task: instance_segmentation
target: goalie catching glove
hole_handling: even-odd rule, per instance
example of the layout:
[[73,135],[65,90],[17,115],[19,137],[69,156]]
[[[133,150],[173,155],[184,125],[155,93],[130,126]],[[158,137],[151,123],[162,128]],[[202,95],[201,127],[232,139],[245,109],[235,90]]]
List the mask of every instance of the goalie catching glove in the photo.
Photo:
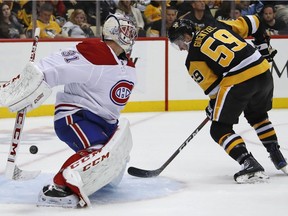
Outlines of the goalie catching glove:
[[22,110],[23,108],[27,108],[27,111],[34,109],[41,105],[50,95],[52,91],[50,86],[44,81],[44,75],[33,63],[29,62],[25,67],[22,72],[22,73],[15,77],[11,80],[0,87],[0,101],[1,105],[8,107],[11,112],[16,112]]

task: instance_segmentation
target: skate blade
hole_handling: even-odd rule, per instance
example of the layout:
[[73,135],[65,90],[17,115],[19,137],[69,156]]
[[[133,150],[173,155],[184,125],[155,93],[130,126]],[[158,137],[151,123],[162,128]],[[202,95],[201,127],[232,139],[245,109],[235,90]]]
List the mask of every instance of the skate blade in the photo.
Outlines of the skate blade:
[[35,205],[38,207],[54,207],[67,208],[71,208],[75,209],[80,207],[77,205],[65,204],[51,203],[47,203],[39,202]]
[[288,175],[287,165],[282,168],[280,170],[287,175]]
[[236,182],[240,184],[252,184],[263,183],[267,183],[269,178],[270,177],[263,172],[264,171],[258,171],[260,172],[251,173],[240,176],[236,179]]
[[57,197],[59,198],[53,197],[48,197],[44,195],[40,194],[38,198],[38,202],[36,204],[37,207],[54,207],[71,208],[78,208],[79,206],[79,199],[77,200],[71,196],[71,198],[63,197],[64,198]]

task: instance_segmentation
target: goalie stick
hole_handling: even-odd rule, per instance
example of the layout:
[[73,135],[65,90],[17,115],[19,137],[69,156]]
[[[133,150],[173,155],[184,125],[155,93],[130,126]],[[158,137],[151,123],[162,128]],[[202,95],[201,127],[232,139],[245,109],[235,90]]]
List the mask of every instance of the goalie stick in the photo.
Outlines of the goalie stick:
[[128,173],[133,176],[145,178],[154,177],[158,176],[182,150],[190,141],[190,140],[196,136],[196,135],[203,127],[209,120],[209,119],[207,116],[202,123],[194,130],[184,142],[173,154],[160,168],[153,170],[146,170],[134,167],[129,167],[128,169]]
[[[14,128],[12,136],[12,140],[10,146],[10,150],[8,156],[5,173],[6,178],[14,180],[27,180],[32,179],[36,177],[40,174],[41,171],[26,171],[19,168],[16,163],[18,148],[19,150],[20,140],[26,115],[27,108],[25,108],[17,112]],[[36,27],[35,31],[33,43],[30,58],[30,62],[34,62],[36,51],[40,33],[40,29]]]

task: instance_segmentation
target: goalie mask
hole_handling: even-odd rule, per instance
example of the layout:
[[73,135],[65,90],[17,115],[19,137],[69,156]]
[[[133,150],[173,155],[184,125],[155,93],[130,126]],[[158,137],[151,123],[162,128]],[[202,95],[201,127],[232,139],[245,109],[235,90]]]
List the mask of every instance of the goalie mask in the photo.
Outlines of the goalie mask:
[[[168,32],[168,36],[169,40],[172,44],[175,47],[182,50],[185,49],[182,47],[186,47],[187,49],[188,50],[190,42],[196,33],[196,28],[194,22],[190,21],[192,20],[184,19],[179,19],[175,21],[169,29]],[[188,40],[185,36],[185,33],[186,34],[192,37],[189,37]]]
[[135,24],[126,16],[119,14],[116,13],[108,16],[103,26],[102,34],[103,40],[111,40],[115,42],[124,50],[126,54],[130,54],[136,38],[137,38],[137,30]]

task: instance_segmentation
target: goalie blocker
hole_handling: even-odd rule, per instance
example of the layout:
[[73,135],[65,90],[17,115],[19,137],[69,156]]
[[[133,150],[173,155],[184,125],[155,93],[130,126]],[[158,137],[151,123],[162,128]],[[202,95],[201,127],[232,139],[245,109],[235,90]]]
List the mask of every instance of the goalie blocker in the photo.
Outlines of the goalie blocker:
[[50,95],[52,91],[50,87],[44,80],[44,76],[42,72],[30,61],[25,67],[22,72],[22,73],[18,75],[8,82],[0,86],[0,103],[4,106],[8,107],[11,112],[16,112],[23,109],[27,107],[27,111],[34,109],[41,105]]
[[129,126],[129,121],[122,117],[117,130],[108,143],[103,146],[100,144],[78,152],[73,155],[65,162],[60,170],[54,178],[54,185],[46,186],[40,192],[37,206],[45,206],[68,207],[72,208],[89,206],[90,204],[89,196],[106,185],[117,186],[120,182],[126,169],[126,165],[129,160],[129,156],[132,146],[132,138]]

